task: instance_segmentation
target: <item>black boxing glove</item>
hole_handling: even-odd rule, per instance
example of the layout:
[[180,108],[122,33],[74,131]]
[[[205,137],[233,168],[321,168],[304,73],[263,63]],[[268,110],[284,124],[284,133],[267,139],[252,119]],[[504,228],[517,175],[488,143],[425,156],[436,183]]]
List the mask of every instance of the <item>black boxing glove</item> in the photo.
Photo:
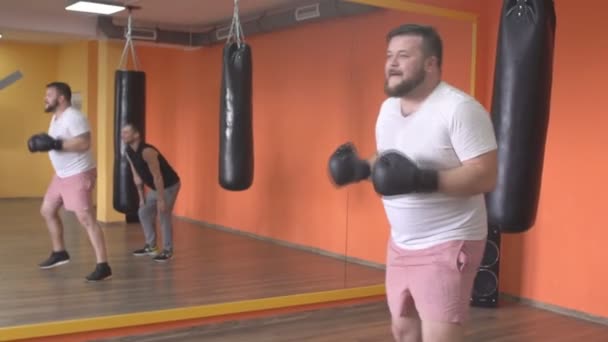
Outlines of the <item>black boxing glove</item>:
[[329,172],[333,181],[336,185],[340,186],[361,181],[366,179],[370,176],[371,170],[369,162],[360,158],[359,157],[353,144],[349,142],[342,145],[332,154],[329,160]]
[[388,152],[378,157],[374,164],[371,177],[374,188],[377,193],[385,196],[389,196],[413,193],[428,193],[438,191],[438,172],[434,170],[427,170],[419,169],[416,164],[405,156],[397,152]]
[[62,140],[52,138],[52,137],[45,133],[41,133],[33,136],[28,140],[28,148],[30,152],[44,152],[52,150],[60,150],[63,148],[63,144]]

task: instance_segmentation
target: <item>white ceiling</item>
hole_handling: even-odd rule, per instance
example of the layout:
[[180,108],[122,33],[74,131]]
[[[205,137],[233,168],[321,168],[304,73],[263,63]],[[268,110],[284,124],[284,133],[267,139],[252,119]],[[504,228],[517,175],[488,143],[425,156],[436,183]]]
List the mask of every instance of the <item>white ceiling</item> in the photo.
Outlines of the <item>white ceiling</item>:
[[[0,0],[0,31],[6,40],[21,40],[51,42],[73,38],[97,38],[96,15],[65,11],[66,0]],[[232,18],[234,7],[234,0],[116,0],[114,1],[142,7],[134,11],[132,17],[136,25],[143,26],[152,26],[169,29],[186,30],[194,30],[201,29]],[[239,0],[239,11],[242,18],[275,9],[294,7],[301,3],[307,3],[311,0]],[[126,18],[128,12],[124,11],[114,16],[116,18]]]

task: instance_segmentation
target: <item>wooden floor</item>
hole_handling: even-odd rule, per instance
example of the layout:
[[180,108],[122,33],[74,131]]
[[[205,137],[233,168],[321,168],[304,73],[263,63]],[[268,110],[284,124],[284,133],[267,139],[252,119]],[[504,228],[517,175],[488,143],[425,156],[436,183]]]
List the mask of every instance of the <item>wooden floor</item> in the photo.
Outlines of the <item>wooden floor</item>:
[[143,239],[139,225],[120,225],[105,227],[109,258],[114,274],[113,279],[99,283],[85,283],[84,278],[94,267],[94,255],[84,231],[70,214],[65,215],[65,240],[72,260],[69,264],[50,270],[42,270],[36,265],[50,254],[50,241],[44,224],[38,213],[40,200],[0,200],[0,218],[3,247],[0,251],[2,265],[0,276],[0,327],[155,310],[286,295],[372,285],[384,283],[384,271],[353,264],[331,258],[209,228],[179,220],[175,224],[175,258],[166,264],[157,264],[147,257],[133,257],[131,250],[142,247]]
[[[108,342],[130,341],[147,342],[160,342],[164,341],[187,342],[201,341],[210,342],[252,342],[313,341],[317,342],[380,341],[393,341],[390,332],[388,311],[384,302],[379,303],[315,311],[245,321],[231,322],[177,330],[164,333],[134,336],[102,340]],[[546,341],[557,342],[608,342],[608,326],[587,322],[514,303],[503,303],[499,309],[485,309],[473,308],[472,320],[467,332],[466,342],[542,342]]]

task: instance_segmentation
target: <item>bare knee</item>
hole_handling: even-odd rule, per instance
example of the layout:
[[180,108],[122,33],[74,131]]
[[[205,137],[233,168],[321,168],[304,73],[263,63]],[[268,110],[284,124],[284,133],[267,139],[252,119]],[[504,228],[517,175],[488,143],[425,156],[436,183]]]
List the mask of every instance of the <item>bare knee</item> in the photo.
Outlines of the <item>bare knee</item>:
[[458,323],[432,322],[426,322],[426,321],[422,323],[423,329],[423,335],[424,341],[435,342],[460,342],[464,341],[464,328],[462,324]]
[[79,221],[85,228],[89,229],[93,229],[97,227],[95,218],[94,218],[92,213],[87,210],[83,210],[85,211],[80,211],[76,212],[76,215]]
[[50,220],[54,220],[58,219],[58,208],[49,204],[45,203],[41,206],[40,211],[40,213],[43,218],[48,221]]
[[396,342],[422,342],[421,323],[418,318],[407,317],[403,317],[398,319],[393,319],[391,327],[393,336]]

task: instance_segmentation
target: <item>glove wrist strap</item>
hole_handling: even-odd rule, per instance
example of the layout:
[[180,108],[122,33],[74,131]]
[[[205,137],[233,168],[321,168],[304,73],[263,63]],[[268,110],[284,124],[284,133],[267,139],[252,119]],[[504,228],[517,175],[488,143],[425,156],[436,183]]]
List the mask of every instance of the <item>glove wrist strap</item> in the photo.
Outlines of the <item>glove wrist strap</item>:
[[367,179],[370,177],[371,173],[371,168],[368,162],[364,161],[361,161],[356,171],[356,177],[358,181]]
[[439,175],[438,171],[432,170],[420,170],[418,182],[417,192],[427,193],[434,192],[438,190],[439,182]]

